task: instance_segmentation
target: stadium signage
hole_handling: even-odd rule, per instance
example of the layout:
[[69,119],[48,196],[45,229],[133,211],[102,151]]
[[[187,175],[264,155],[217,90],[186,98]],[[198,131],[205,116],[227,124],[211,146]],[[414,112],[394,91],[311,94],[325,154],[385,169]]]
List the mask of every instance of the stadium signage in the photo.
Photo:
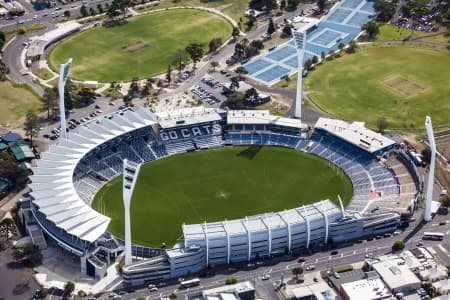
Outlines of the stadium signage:
[[192,127],[188,128],[184,128],[176,130],[161,131],[160,134],[161,139],[164,141],[174,140],[182,138],[187,138],[199,136],[217,134],[221,133],[221,128],[219,124],[207,124],[205,125]]

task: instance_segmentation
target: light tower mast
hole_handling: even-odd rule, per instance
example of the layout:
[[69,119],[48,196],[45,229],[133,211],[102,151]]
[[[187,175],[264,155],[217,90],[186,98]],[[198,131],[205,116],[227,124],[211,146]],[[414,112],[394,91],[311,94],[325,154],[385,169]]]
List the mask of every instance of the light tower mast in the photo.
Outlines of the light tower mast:
[[125,265],[128,265],[132,263],[131,231],[130,208],[131,200],[134,189],[137,179],[141,164],[136,164],[124,159],[123,164],[123,199],[125,214]]
[[428,138],[429,144],[431,151],[431,158],[429,168],[430,166],[427,188],[425,206],[424,219],[425,223],[431,221],[431,209],[433,192],[434,178],[435,162],[436,152],[436,148],[433,130],[432,125],[431,118],[430,116],[426,116],[425,124]]
[[59,103],[60,115],[61,137],[65,139],[67,138],[66,129],[65,111],[64,94],[65,86],[71,66],[72,62],[72,58],[70,58],[65,64],[61,64],[60,67],[60,74],[58,88],[59,96],[60,100]]
[[301,119],[302,94],[302,84],[303,66],[303,62],[305,50],[306,40],[306,32],[297,30],[293,28],[291,31],[297,52],[298,64],[298,71],[297,88],[296,95],[295,108],[294,117]]

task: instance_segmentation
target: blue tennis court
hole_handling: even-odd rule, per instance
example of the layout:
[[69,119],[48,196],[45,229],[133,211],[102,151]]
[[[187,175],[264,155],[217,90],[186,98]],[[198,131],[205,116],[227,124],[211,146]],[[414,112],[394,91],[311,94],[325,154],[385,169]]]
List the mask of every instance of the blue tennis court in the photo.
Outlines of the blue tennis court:
[[361,0],[346,0],[342,3],[341,7],[352,8],[350,9],[355,9],[361,4]]
[[266,56],[266,57],[275,61],[279,61],[287,57],[296,53],[296,52],[295,48],[287,45],[283,47],[276,50],[278,51],[273,51]]
[[[337,7],[316,26],[310,29],[307,34],[306,44],[303,62],[315,56],[320,57],[322,53],[327,54],[332,50],[336,51],[340,42],[346,45],[359,34],[363,25],[371,20],[373,11],[373,0],[343,0],[337,3]],[[265,53],[253,59],[244,65],[248,72],[250,77],[266,84],[272,84],[278,81],[282,77],[296,72],[298,67],[298,62],[296,49],[293,39],[289,41],[273,50]]]
[[341,9],[336,9],[332,14],[327,17],[327,20],[331,22],[342,23],[352,12],[351,10]]
[[293,56],[293,57],[287,59],[283,61],[282,60],[283,64],[284,64],[289,66],[295,69],[296,68],[298,67],[298,60],[297,56]]
[[372,13],[374,12],[374,2],[367,2],[359,9],[362,11],[364,11]]
[[357,12],[359,13],[356,13],[348,20],[346,24],[355,26],[360,27],[361,27],[368,22],[371,18],[369,14],[363,13]]
[[341,33],[327,29],[325,29],[316,37],[310,42],[315,43],[323,46],[327,46],[334,41],[341,37]]
[[261,58],[257,58],[259,59],[254,60],[246,65],[245,66],[245,67],[249,74],[252,74],[265,68],[271,65],[273,63]]
[[269,83],[275,80],[280,78],[280,77],[289,73],[289,69],[277,65],[257,75],[256,78],[258,79],[266,82]]

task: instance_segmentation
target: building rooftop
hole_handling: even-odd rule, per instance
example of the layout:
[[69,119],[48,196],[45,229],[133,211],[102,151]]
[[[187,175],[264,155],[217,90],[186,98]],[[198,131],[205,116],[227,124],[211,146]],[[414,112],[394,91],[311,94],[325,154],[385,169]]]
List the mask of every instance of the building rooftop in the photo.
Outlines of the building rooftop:
[[413,284],[420,284],[420,281],[414,273],[404,264],[400,264],[398,263],[404,261],[396,256],[386,257],[386,259],[372,264],[372,267],[377,271],[380,276],[391,290],[399,289],[399,288]]
[[168,111],[156,113],[157,118],[161,128],[171,128],[179,126],[188,125],[198,124],[207,122],[220,121],[222,117],[218,114],[224,111],[214,108],[196,107],[191,108],[187,108],[181,109],[174,111]]
[[365,127],[363,122],[356,122],[350,123],[340,120],[321,117],[315,124],[315,128],[319,128],[325,130],[334,135],[339,137],[356,146],[368,152],[373,153],[395,144],[394,141],[388,138]]
[[367,300],[388,298],[392,296],[392,295],[383,282],[380,278],[375,278],[371,279],[365,279],[357,281],[345,283],[341,285],[342,288],[348,296],[350,300],[354,300],[363,299]]
[[283,126],[296,128],[300,129],[302,128],[306,128],[306,125],[303,125],[299,119],[294,119],[278,116],[271,115],[268,110],[233,110],[228,113],[227,118],[227,123],[230,124],[270,124]]

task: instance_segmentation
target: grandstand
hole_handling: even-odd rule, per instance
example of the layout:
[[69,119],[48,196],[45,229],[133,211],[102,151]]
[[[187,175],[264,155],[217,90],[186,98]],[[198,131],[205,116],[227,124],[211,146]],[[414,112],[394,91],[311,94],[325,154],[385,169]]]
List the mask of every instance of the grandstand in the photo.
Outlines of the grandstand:
[[[307,30],[307,36],[306,49],[304,55],[304,61],[310,59],[314,56],[320,58],[322,53],[326,55],[331,51],[336,51],[340,43],[346,45],[352,40],[356,38],[360,32],[363,25],[372,19],[374,15],[373,1],[363,0],[345,0],[337,3],[327,15],[318,24],[313,26]],[[281,45],[274,50],[256,57],[243,66],[247,69],[249,77],[267,84],[273,84],[280,80],[283,76],[294,74],[297,70],[297,55],[293,40]],[[303,24],[298,24],[294,23],[294,26],[303,26]]]
[[[411,167],[401,153],[396,156],[389,156],[394,145],[392,141],[364,127],[363,123],[352,123],[322,118],[318,120],[313,131],[298,120],[270,115],[269,111],[227,111],[200,107],[153,114],[144,108],[135,110],[128,108],[105,116],[83,125],[77,133],[71,132],[67,140],[62,139],[39,159],[31,177],[31,213],[47,238],[54,240],[63,248],[80,257],[83,272],[98,278],[104,274],[106,267],[123,249],[122,243],[106,233],[110,219],[89,207],[94,195],[105,183],[121,174],[124,159],[137,163],[143,163],[186,152],[230,145],[273,145],[306,152],[323,158],[344,171],[353,183],[354,194],[348,208],[338,207],[328,200],[286,211],[215,223],[183,225],[183,242],[172,249],[166,251],[133,245],[132,249],[133,255],[147,258],[147,260],[125,267],[123,275],[125,281],[133,284],[151,280],[183,275],[203,268],[212,262],[217,264],[270,256],[326,243],[331,235],[336,242],[394,230],[399,222],[398,205],[411,199],[416,191],[418,184]],[[34,236],[40,236],[33,227]]]

